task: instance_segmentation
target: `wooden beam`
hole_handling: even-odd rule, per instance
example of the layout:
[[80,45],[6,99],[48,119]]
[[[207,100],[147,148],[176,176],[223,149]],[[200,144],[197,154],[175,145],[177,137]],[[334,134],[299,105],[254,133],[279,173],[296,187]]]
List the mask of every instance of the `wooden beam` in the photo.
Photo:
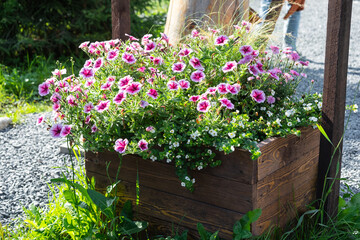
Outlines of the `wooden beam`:
[[113,39],[117,39],[126,40],[127,38],[124,33],[130,34],[130,0],[111,0],[112,22],[112,37]]
[[[344,121],[347,77],[349,46],[352,5],[352,0],[329,0],[328,9],[327,35],[324,76],[323,102],[322,117],[322,125],[328,136],[335,146],[340,142],[344,132]],[[325,186],[325,190],[333,183],[333,188],[326,201],[325,208],[326,212],[332,217],[336,216],[338,207],[339,191],[340,187],[341,159],[342,142],[331,162],[331,157],[334,149],[330,143],[322,136],[320,143],[319,169],[318,182],[318,199],[322,196],[325,179],[327,179]],[[329,171],[326,177],[326,172],[329,167]],[[337,163],[339,167],[337,172]]]

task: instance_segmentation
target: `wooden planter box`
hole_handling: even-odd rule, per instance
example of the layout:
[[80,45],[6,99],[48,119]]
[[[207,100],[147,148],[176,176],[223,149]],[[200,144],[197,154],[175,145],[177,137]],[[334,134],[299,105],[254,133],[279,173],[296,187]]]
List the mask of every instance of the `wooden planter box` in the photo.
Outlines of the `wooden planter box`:
[[[221,166],[190,173],[196,180],[195,189],[193,193],[180,186],[180,182],[175,174],[174,166],[161,162],[153,162],[149,160],[144,160],[135,155],[126,155],[123,159],[120,172],[121,186],[120,196],[123,201],[131,199],[138,219],[149,221],[149,232],[160,234],[168,234],[173,230],[189,229],[189,235],[196,238],[197,234],[196,226],[198,222],[202,223],[208,231],[220,230],[220,237],[227,239],[232,239],[232,229],[235,222],[241,218],[244,213],[257,208],[262,208],[262,215],[252,226],[252,234],[257,235],[262,233],[273,224],[283,226],[290,220],[294,218],[296,211],[304,211],[306,205],[315,200],[316,184],[318,169],[319,139],[320,134],[317,129],[304,128],[300,137],[292,135],[285,138],[272,138],[259,143],[262,154],[260,158],[255,161],[251,160],[249,152],[242,150],[238,150],[228,155],[218,155],[222,162]],[[97,189],[104,189],[108,184],[106,169],[106,162],[111,162],[109,169],[109,175],[115,178],[118,167],[119,159],[117,154],[113,152],[93,153],[89,152],[85,153],[87,177],[95,176]],[[137,168],[139,172],[140,192],[140,204],[135,207],[136,192],[135,188]]]

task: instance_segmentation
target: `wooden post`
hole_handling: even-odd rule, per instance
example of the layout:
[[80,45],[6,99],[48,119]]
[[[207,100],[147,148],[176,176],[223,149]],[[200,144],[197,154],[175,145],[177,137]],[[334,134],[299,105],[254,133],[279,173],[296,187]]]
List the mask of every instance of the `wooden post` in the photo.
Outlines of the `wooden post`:
[[[322,125],[328,136],[335,146],[339,143],[344,131],[344,121],[347,77],[350,31],[352,4],[352,0],[329,0],[328,9],[327,37],[326,48],[324,78],[323,100],[322,121]],[[341,157],[342,143],[334,156],[332,163],[330,160],[334,149],[326,139],[322,137],[320,143],[319,169],[318,182],[318,199],[322,196],[323,187],[325,179],[327,177],[326,189],[334,182],[332,190],[327,199],[325,206],[325,210],[331,217],[335,217],[337,213],[340,184]],[[325,177],[328,167],[330,173]],[[339,164],[339,170],[337,173],[337,164]]]
[[130,34],[130,0],[111,0],[112,22],[112,37],[113,39],[117,39],[126,40],[127,38],[124,33]]

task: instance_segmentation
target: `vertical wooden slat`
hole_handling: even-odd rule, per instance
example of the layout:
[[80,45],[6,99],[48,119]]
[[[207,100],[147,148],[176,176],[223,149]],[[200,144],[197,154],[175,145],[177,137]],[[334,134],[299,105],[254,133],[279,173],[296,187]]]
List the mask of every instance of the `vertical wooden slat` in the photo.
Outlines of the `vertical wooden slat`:
[[[350,31],[352,4],[352,0],[329,0],[328,11],[327,36],[326,47],[324,81],[323,98],[322,125],[334,145],[338,144],[344,132],[344,121],[347,77]],[[341,157],[342,143],[331,161],[331,156],[334,150],[330,143],[322,136],[320,143],[320,147],[318,185],[318,197],[320,198],[322,195],[326,172],[329,166],[328,180],[326,188],[332,183],[334,183],[332,190],[326,201],[325,209],[331,217],[336,215],[338,207],[339,190],[340,186],[340,180],[334,180],[334,178],[339,178],[341,170]],[[337,164],[339,164],[339,170],[337,173]]]
[[126,40],[127,38],[124,33],[130,34],[130,0],[111,0],[112,22],[112,38],[115,39],[119,39]]

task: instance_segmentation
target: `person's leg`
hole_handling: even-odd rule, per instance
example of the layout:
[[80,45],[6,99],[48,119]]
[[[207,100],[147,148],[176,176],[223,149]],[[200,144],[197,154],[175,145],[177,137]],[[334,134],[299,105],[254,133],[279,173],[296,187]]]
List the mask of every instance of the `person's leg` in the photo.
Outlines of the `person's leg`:
[[[296,42],[298,35],[298,31],[300,20],[301,15],[301,11],[297,11],[286,20],[285,19],[284,30],[285,34],[284,43],[285,47],[292,47],[293,50],[296,51]],[[290,4],[288,4],[288,9],[290,6]]]

